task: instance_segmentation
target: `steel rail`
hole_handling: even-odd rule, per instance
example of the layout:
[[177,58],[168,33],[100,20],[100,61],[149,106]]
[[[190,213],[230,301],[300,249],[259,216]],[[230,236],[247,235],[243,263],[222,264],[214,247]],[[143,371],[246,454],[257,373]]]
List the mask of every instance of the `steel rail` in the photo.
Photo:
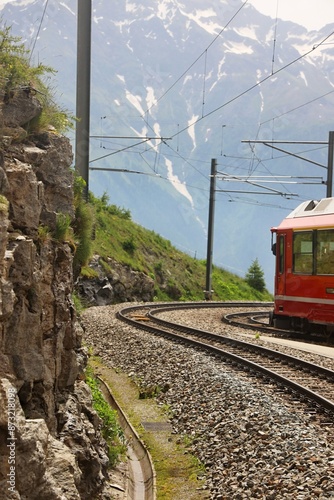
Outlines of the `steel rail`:
[[[334,413],[334,401],[329,400],[309,389],[265,367],[253,362],[233,353],[226,352],[222,349],[202,342],[197,340],[188,338],[178,333],[172,332],[164,328],[173,328],[180,332],[187,333],[199,337],[204,337],[213,341],[232,345],[244,348],[261,353],[272,359],[278,358],[282,359],[284,363],[297,365],[302,368],[329,378],[334,381],[334,372],[318,365],[314,365],[298,358],[269,349],[242,341],[219,335],[209,332],[166,321],[156,317],[156,314],[176,309],[193,307],[192,303],[184,304],[175,306],[173,302],[169,307],[156,305],[153,306],[154,313],[150,310],[152,306],[133,306],[125,308],[117,313],[117,317],[131,325],[156,335],[165,337],[175,341],[181,342],[187,345],[197,347],[210,353],[229,360],[236,363],[240,366],[245,366],[250,370],[274,381],[279,384],[283,385],[302,396],[308,400],[312,401],[327,411]],[[128,314],[145,309],[148,320],[153,320],[159,324],[159,327],[129,317]],[[211,307],[225,307],[225,302],[215,306],[211,305]],[[201,307],[205,308],[207,304],[203,303],[200,307],[197,302],[196,308]],[[237,303],[234,307],[240,307]]]

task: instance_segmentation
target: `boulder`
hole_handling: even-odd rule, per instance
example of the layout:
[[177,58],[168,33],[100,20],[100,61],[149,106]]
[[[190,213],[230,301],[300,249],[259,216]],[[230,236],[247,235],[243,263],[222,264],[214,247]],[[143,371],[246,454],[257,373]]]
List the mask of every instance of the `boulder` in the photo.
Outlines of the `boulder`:
[[41,114],[42,106],[38,99],[30,93],[30,94],[23,90],[16,90],[8,99],[4,99],[4,104],[2,108],[3,121],[3,125],[7,127],[22,127]]

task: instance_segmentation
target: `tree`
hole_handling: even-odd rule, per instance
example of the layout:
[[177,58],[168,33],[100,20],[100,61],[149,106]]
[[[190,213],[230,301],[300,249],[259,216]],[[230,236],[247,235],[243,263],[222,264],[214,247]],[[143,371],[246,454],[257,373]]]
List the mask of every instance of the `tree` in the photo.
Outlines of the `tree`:
[[265,290],[265,286],[264,273],[262,269],[259,264],[257,257],[252,263],[247,272],[245,277],[246,281],[251,287],[260,292],[264,292]]

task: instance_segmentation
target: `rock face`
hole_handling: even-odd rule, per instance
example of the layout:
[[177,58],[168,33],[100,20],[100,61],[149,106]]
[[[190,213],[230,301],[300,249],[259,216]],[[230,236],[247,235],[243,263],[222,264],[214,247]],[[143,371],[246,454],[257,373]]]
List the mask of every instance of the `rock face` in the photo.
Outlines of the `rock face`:
[[134,271],[130,267],[122,265],[112,259],[108,259],[108,272],[101,265],[99,256],[95,255],[89,263],[89,267],[95,271],[97,277],[93,278],[89,278],[80,277],[76,284],[76,289],[79,295],[87,306],[101,306],[124,302],[139,301],[147,302],[148,301],[153,301],[154,295],[154,280],[143,273]]
[[0,108],[0,361],[0,499],[92,499],[101,487],[108,462],[105,445],[98,429],[100,422],[92,407],[90,391],[81,378],[86,357],[81,345],[81,331],[77,324],[71,296],[73,289],[73,277],[72,272],[73,250],[70,245],[51,236],[57,227],[57,214],[62,213],[74,217],[71,164],[72,152],[68,140],[52,131],[30,136],[26,133],[27,123],[41,112],[41,106],[35,98],[23,91],[17,93]]

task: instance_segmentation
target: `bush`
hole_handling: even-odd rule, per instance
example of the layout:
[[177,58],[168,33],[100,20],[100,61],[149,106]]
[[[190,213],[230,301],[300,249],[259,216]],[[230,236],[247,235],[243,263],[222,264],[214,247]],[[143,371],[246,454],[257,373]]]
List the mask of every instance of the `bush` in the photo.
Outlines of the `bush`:
[[131,220],[131,212],[128,210],[109,203],[109,197],[107,193],[104,193],[100,198],[95,196],[90,191],[89,196],[89,201],[95,208],[97,213],[104,212],[108,213],[108,214],[117,216],[118,218],[127,220]]
[[136,245],[132,236],[130,238],[126,240],[122,243],[122,247],[125,251],[131,255],[133,255],[136,249]]
[[102,421],[102,427],[101,432],[108,446],[108,453],[111,466],[115,466],[118,461],[120,455],[125,452],[126,446],[122,443],[123,437],[123,432],[117,421],[117,412],[111,408],[104,398],[100,390],[98,381],[94,376],[93,371],[89,366],[86,371],[86,383],[91,389],[93,400],[93,407],[101,419]]
[[54,232],[54,238],[58,241],[63,241],[69,238],[71,230],[70,228],[71,226],[71,218],[69,214],[62,213],[58,213],[57,216],[56,224],[56,228]]

